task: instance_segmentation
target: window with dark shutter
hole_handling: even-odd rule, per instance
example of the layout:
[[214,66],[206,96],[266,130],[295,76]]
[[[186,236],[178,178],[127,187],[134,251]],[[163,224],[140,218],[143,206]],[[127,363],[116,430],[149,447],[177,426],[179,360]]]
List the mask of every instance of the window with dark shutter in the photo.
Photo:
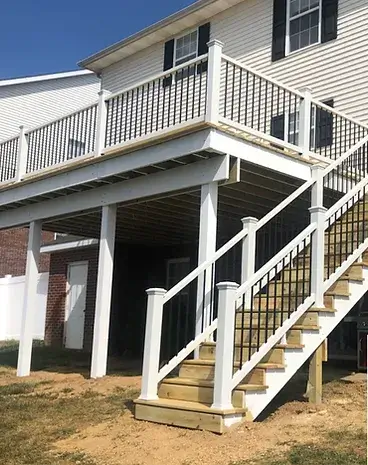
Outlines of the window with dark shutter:
[[325,43],[329,41],[333,40],[337,38],[337,31],[338,9],[338,0],[322,0],[322,23],[321,27],[322,31],[321,38],[322,43]]
[[273,28],[272,51],[272,61],[276,61],[281,59],[285,57],[286,30],[287,12],[287,0],[274,0],[273,11]]
[[282,114],[281,115],[273,116],[271,119],[271,135],[279,139],[284,140],[285,136],[285,116],[286,115]]
[[[174,67],[174,63],[175,38],[165,43],[164,52],[164,62],[163,71],[167,71]],[[163,79],[163,86],[166,87],[171,85],[172,81],[172,75],[171,75]]]
[[[208,53],[208,45],[207,45],[210,40],[210,23],[207,23],[199,27],[198,32],[198,56],[200,56]],[[197,69],[197,73],[199,74],[203,72],[206,72],[208,68],[208,61],[198,64]]]
[[[316,116],[316,128],[315,143],[315,147],[318,148],[330,146],[333,144],[333,114],[325,110],[321,109],[317,107]],[[333,108],[334,104],[334,100],[331,100],[323,102],[324,104]]]

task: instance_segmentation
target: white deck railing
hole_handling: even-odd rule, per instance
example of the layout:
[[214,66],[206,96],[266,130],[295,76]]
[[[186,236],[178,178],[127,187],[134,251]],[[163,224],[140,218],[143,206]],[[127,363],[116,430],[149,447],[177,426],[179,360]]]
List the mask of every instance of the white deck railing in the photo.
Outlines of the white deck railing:
[[19,136],[0,143],[0,182],[20,181],[28,175],[86,156],[99,156],[112,147],[121,147],[136,141],[145,140],[162,133],[166,134],[179,128],[205,121],[214,125],[231,127],[236,131],[241,131],[252,139],[280,148],[288,152],[318,159],[336,159],[368,134],[368,127],[341,112],[313,99],[309,91],[298,91],[222,53],[222,44],[216,40],[209,43],[209,53],[162,73],[150,77],[113,95],[101,91],[98,103],[94,104],[34,129],[22,128]]

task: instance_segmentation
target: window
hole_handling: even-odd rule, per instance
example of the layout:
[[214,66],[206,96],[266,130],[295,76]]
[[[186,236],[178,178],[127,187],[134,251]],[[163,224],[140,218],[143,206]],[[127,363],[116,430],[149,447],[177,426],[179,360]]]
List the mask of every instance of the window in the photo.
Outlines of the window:
[[288,0],[287,22],[286,45],[286,52],[291,53],[298,50],[321,42],[321,15],[322,11],[321,4],[321,0]]
[[175,66],[178,66],[197,57],[198,47],[198,29],[192,32],[175,40]]
[[[319,109],[316,111],[314,107],[312,108],[311,123],[311,149],[314,149],[331,146],[333,143],[333,119],[332,114],[325,110]],[[285,114],[276,115],[271,118],[271,135],[277,138],[288,142],[295,145],[299,145],[299,112],[294,112],[290,113],[286,112]],[[334,104],[333,99],[323,102],[324,104],[333,108]]]
[[68,150],[68,158],[73,158],[81,155],[85,153],[85,143],[81,141],[74,139],[69,139]]

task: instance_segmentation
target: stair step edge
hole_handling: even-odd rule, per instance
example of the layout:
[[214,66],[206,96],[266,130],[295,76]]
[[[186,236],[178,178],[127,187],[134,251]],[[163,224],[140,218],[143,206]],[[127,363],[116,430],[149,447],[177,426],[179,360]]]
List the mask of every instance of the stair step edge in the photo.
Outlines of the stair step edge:
[[212,414],[226,415],[237,414],[243,414],[247,413],[247,408],[238,408],[226,409],[224,410],[211,408],[211,404],[207,404],[203,403],[168,399],[160,399],[155,400],[146,400],[138,399],[134,400],[135,404],[174,409],[178,410],[182,410],[205,413]]
[[[206,380],[187,378],[183,378],[177,377],[179,378],[170,378],[163,380],[162,384],[164,385],[189,386],[198,387],[213,388],[214,384],[214,380]],[[247,390],[252,391],[265,390],[269,387],[265,385],[260,385],[252,383],[253,384],[241,384],[236,387],[235,390]]]

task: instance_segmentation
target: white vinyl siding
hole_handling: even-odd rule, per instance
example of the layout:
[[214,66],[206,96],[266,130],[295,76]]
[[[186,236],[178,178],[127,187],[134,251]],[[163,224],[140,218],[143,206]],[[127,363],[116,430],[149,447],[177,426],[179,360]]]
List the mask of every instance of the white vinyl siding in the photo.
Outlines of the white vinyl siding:
[[18,84],[0,87],[0,140],[5,140],[18,134],[20,125],[24,125],[27,129],[31,129],[75,111],[90,104],[97,102],[100,88],[100,80],[93,74],[84,75],[41,81]]
[[[368,123],[368,74],[366,70],[368,59],[368,5],[366,0],[339,0],[338,33],[337,40],[322,44],[316,44],[297,51],[275,63],[271,63],[273,4],[272,0],[245,0],[243,2],[207,20],[211,22],[211,39],[219,39],[225,44],[224,53],[297,89],[311,87],[315,97],[322,100],[333,98],[336,107],[363,121]],[[102,87],[114,93],[150,76],[163,72],[163,63],[164,43],[162,42],[123,60],[104,70],[102,74]]]

